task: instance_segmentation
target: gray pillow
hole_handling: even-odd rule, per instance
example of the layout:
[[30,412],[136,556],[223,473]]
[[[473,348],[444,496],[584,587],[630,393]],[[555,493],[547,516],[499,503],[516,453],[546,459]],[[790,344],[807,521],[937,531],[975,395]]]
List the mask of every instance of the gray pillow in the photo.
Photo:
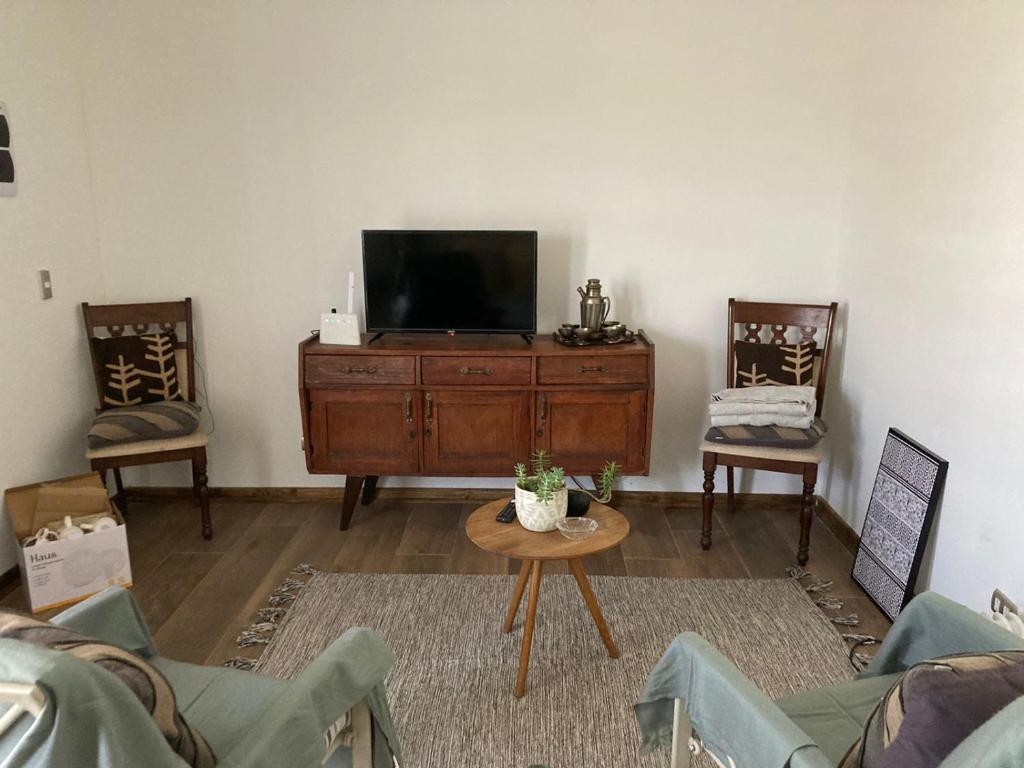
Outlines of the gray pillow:
[[193,403],[181,400],[174,400],[114,408],[101,411],[94,419],[88,435],[88,446],[92,449],[147,440],[168,439],[192,434],[198,428],[200,407]]

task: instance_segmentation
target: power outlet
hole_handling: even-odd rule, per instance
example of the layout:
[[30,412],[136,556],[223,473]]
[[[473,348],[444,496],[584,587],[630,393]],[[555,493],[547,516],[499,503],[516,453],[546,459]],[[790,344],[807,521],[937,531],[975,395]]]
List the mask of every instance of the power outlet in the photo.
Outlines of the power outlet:
[[39,270],[39,277],[41,294],[41,298],[44,300],[51,299],[53,295],[52,290],[52,282],[49,270]]
[[993,613],[1002,614],[1015,614],[1019,615],[1019,609],[1016,603],[1009,599],[1006,594],[997,588],[993,592],[991,600],[991,609]]

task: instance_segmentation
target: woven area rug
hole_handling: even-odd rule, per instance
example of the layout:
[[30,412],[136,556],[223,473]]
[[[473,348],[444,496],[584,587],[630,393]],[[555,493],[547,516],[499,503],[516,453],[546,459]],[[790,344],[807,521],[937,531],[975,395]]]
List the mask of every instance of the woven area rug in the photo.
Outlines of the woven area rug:
[[390,575],[316,573],[293,603],[254,669],[262,674],[292,679],[347,627],[361,626],[373,628],[393,650],[398,660],[385,685],[404,751],[403,768],[523,768],[539,762],[552,768],[666,766],[667,754],[642,754],[632,706],[651,668],[676,634],[689,630],[701,633],[772,697],[847,680],[853,675],[844,641],[798,583],[788,580],[734,580],[592,577],[591,582],[623,656],[610,660],[571,576],[550,576],[543,580],[526,695],[517,701],[513,695],[526,602],[510,635],[499,629],[514,585],[514,576]]

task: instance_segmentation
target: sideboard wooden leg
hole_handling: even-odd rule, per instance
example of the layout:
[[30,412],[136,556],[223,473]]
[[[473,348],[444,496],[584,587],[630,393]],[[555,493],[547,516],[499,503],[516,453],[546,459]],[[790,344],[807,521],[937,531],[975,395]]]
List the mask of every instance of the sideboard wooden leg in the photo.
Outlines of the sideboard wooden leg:
[[346,479],[340,523],[339,530],[347,530],[364,482],[365,477],[356,475],[348,475]]
[[367,505],[373,502],[376,497],[378,476],[366,476],[363,485],[361,501],[362,505]]

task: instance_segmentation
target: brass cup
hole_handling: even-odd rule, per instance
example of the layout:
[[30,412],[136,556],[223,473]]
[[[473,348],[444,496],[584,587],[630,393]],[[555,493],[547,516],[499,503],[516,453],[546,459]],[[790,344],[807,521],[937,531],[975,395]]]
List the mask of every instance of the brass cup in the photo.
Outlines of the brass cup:
[[615,321],[609,321],[602,324],[602,329],[609,340],[612,340],[620,338],[626,333],[626,326],[622,323]]
[[579,327],[577,324],[566,323],[557,329],[557,333],[564,339],[571,339],[574,335],[575,329]]
[[574,329],[574,332],[577,337],[584,340],[595,338],[601,334],[601,328],[591,328],[584,326],[580,326]]

